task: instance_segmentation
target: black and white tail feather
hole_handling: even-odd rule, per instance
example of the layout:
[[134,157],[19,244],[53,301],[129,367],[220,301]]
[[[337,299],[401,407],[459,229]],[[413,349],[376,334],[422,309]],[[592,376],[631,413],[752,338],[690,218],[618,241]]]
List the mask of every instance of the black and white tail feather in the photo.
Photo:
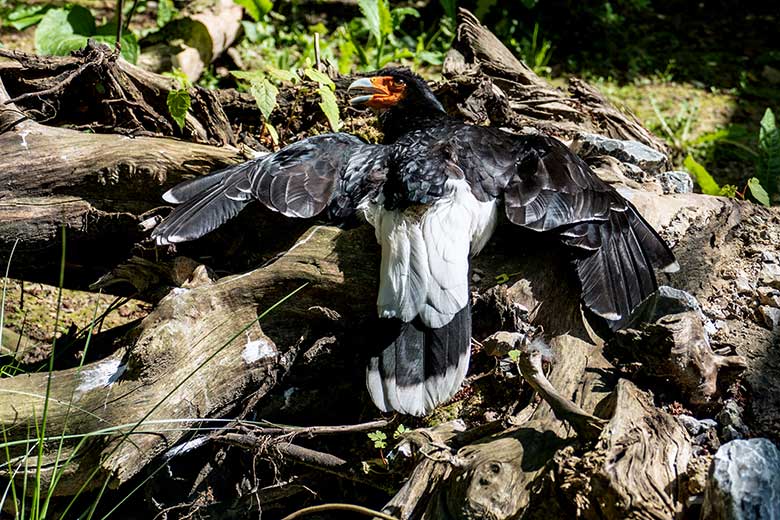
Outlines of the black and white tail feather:
[[[365,375],[372,399],[380,409],[422,416],[457,393],[468,370],[471,329],[469,278],[469,259],[481,249],[493,233],[502,199],[507,220],[528,230],[556,234],[573,252],[573,260],[582,288],[582,303],[616,330],[630,323],[632,312],[657,289],[653,267],[673,272],[677,267],[672,251],[630,203],[591,172],[587,165],[557,140],[542,136],[517,136],[492,128],[471,126],[439,114],[435,122],[404,133],[394,128],[394,142],[374,146],[348,134],[325,134],[299,141],[277,152],[178,185],[165,194],[165,200],[178,205],[151,234],[160,245],[193,240],[220,226],[255,199],[286,216],[304,218],[320,215],[339,221],[361,214],[374,226],[382,253],[377,311],[385,327],[376,339],[380,352],[371,358]],[[427,88],[421,80],[415,88]]]

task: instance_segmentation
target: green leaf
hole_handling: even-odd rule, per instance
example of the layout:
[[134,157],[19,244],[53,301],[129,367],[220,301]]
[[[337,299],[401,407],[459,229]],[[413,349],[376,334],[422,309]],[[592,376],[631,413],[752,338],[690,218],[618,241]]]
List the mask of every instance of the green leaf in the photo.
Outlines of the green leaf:
[[173,19],[177,11],[173,2],[173,0],[158,0],[157,21],[157,26],[162,27]]
[[400,424],[396,429],[393,434],[393,439],[397,439],[401,438],[404,434],[408,432],[407,428],[402,424]]
[[271,11],[273,7],[273,2],[270,0],[233,0],[236,4],[244,8],[247,13],[256,22],[260,21],[264,15]]
[[521,351],[517,349],[513,349],[509,351],[508,350],[508,355],[512,362],[518,362],[519,359],[521,354]]
[[5,19],[1,25],[6,26],[10,26],[19,31],[23,30],[41,21],[45,14],[51,7],[50,5],[29,5],[19,4],[13,8],[11,12],[6,15]]
[[720,189],[717,195],[723,196],[731,198],[735,198],[738,192],[737,186],[729,184],[720,187]]
[[367,28],[373,37],[377,45],[380,45],[384,37],[392,33],[393,29],[392,22],[392,17],[387,0],[358,0],[358,6],[366,21]]
[[298,76],[294,73],[284,69],[278,68],[267,63],[264,67],[265,72],[274,79],[281,82],[287,82],[296,83],[298,80]]
[[388,445],[386,443],[387,435],[383,432],[379,430],[367,434],[369,439],[374,442],[374,447],[379,449],[384,448]]
[[774,113],[770,108],[767,108],[761,120],[759,133],[760,171],[759,178],[763,186],[767,188],[769,193],[774,194],[780,192],[780,131],[778,129]]
[[416,18],[420,18],[420,14],[418,10],[411,7],[399,7],[401,8],[396,8],[391,11],[392,19],[395,27],[401,26],[400,25],[407,16],[411,16]]
[[165,72],[161,74],[164,76],[169,77],[173,79],[178,83],[179,89],[188,89],[192,87],[192,83],[186,73],[179,68],[174,68],[169,72]]
[[335,132],[339,131],[340,124],[340,118],[337,100],[333,91],[328,86],[322,85],[317,89],[322,101],[319,104],[320,107],[327,119],[331,128]]
[[181,130],[184,130],[186,115],[191,105],[191,100],[188,90],[183,89],[169,91],[166,102],[170,114]]
[[303,71],[307,77],[321,85],[326,85],[332,89],[335,89],[335,84],[326,74],[319,71],[313,68],[307,68]]
[[87,42],[87,37],[94,35],[96,31],[94,16],[85,8],[78,5],[71,8],[65,8],[51,9],[44,15],[35,31],[35,45],[37,53],[51,55],[66,55],[85,46]]
[[769,196],[767,192],[763,187],[758,179],[754,177],[748,180],[747,186],[750,191],[751,195],[761,204],[767,207],[771,206],[770,205],[770,200]]
[[711,195],[720,195],[721,188],[708,172],[705,167],[700,164],[689,154],[684,161],[684,166],[694,178],[704,194]]
[[272,112],[276,106],[278,90],[268,79],[263,79],[258,81],[253,81],[250,86],[250,92],[254,97],[258,107],[263,115],[264,119],[268,120]]

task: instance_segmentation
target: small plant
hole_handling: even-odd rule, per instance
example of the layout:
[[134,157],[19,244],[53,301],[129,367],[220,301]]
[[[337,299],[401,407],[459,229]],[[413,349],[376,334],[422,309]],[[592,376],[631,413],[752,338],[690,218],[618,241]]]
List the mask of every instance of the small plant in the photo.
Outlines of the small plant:
[[367,434],[368,438],[373,442],[374,447],[381,450],[387,448],[386,438],[387,440],[387,435],[379,429],[375,431]]
[[408,431],[404,425],[400,424],[396,429],[393,434],[393,438],[397,440],[403,437]]
[[699,163],[689,154],[684,161],[684,166],[689,172],[700,187],[703,193],[709,195],[724,196],[732,198],[738,198],[745,200],[748,190],[756,201],[767,207],[770,205],[770,200],[766,191],[756,177],[749,178],[744,188],[740,191],[737,186],[727,184],[727,185],[720,186],[709,173],[704,166]]
[[191,98],[188,90],[192,87],[192,83],[184,72],[176,68],[170,73],[166,73],[165,75],[174,79],[178,83],[178,88],[170,90],[167,96],[166,103],[170,114],[179,127],[180,131],[184,129],[187,114],[191,106]]

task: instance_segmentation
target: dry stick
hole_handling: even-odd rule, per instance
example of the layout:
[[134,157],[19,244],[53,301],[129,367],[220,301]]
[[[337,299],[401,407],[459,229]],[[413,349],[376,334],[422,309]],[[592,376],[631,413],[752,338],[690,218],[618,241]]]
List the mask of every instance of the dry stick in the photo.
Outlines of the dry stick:
[[315,66],[316,70],[322,72],[321,67],[320,44],[320,36],[318,32],[314,32],[314,42],[315,62]]
[[363,477],[358,473],[351,471],[349,461],[334,455],[293,444],[288,440],[281,438],[258,437],[248,434],[227,433],[222,435],[213,437],[215,440],[246,449],[257,449],[266,451],[272,448],[280,454],[309,467],[332,474],[338,477],[343,478],[387,492],[393,492],[388,487]]
[[301,509],[283,518],[282,520],[292,520],[309,514],[326,511],[339,510],[354,512],[367,516],[371,516],[385,520],[398,520],[398,518],[390,515],[361,506],[351,504],[339,503],[330,503]]
[[597,439],[608,422],[589,414],[576,404],[560,394],[544,375],[541,362],[542,356],[540,352],[522,349],[517,362],[522,375],[526,380],[542,397],[550,406],[558,419],[566,421],[572,426],[579,436],[587,440]]
[[358,432],[371,431],[385,427],[391,422],[387,420],[379,420],[353,425],[327,426],[315,426],[305,427],[272,425],[267,427],[239,424],[253,433],[259,435],[277,435],[286,434],[307,435],[311,436]]

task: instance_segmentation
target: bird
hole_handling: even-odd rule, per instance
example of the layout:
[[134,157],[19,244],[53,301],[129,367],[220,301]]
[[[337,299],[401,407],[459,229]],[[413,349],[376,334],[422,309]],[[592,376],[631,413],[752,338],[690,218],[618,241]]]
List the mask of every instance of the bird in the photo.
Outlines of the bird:
[[668,245],[629,201],[601,179],[559,139],[544,135],[518,135],[498,128],[474,125],[448,114],[428,84],[409,68],[390,67],[358,77],[347,89],[352,107],[373,109],[383,133],[383,141],[373,144],[346,133],[328,133],[305,138],[267,155],[181,183],[163,194],[164,201],[178,205],[151,233],[157,244],[170,244],[197,239],[232,218],[250,202],[257,201],[289,218],[323,217],[337,223],[361,218],[373,226],[381,252],[376,314],[390,332],[366,366],[366,383],[371,399],[381,411],[423,416],[453,397],[461,387],[468,369],[471,349],[470,259],[486,245],[500,220],[559,239],[562,248],[570,250],[573,267],[581,285],[581,303],[616,331],[630,323],[632,312],[658,289],[654,269],[672,272],[679,268]]

